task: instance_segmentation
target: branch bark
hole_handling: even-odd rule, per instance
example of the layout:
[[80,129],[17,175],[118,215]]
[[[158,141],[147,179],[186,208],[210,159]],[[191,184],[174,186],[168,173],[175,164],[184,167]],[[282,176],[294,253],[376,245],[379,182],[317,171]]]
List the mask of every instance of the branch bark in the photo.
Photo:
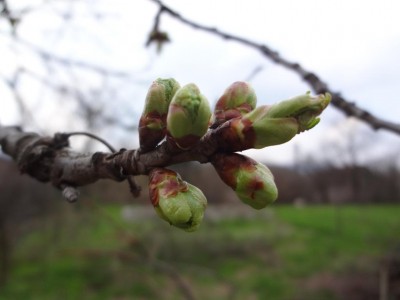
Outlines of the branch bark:
[[114,153],[97,152],[93,153],[79,153],[68,148],[68,140],[64,139],[65,134],[57,134],[53,137],[43,137],[35,133],[23,132],[19,127],[8,127],[0,125],[0,145],[4,153],[12,157],[16,162],[21,173],[26,173],[42,182],[50,182],[62,191],[63,196],[72,203],[79,196],[75,188],[92,183],[100,179],[108,179],[116,181],[123,181],[130,175],[146,175],[153,167],[163,167],[181,162],[196,161],[203,163],[210,161],[211,157],[222,147],[216,136],[216,130],[210,130],[200,141],[196,147],[191,150],[182,152],[173,150],[166,141],[151,152],[141,153],[139,151],[122,149]]
[[338,93],[331,90],[328,86],[317,74],[306,69],[298,63],[288,60],[281,56],[278,52],[263,44],[255,42],[245,38],[224,32],[214,27],[206,26],[192,21],[186,18],[171,8],[167,6],[160,0],[150,0],[159,6],[161,13],[165,13],[184,24],[195,29],[207,32],[220,37],[224,39],[234,41],[261,52],[267,59],[271,60],[275,63],[292,71],[301,77],[313,90],[317,94],[323,94],[327,92],[332,95],[332,104],[346,115],[355,117],[367,123],[376,130],[381,129],[387,130],[400,136],[400,124],[384,120],[359,107],[354,103],[344,98]]

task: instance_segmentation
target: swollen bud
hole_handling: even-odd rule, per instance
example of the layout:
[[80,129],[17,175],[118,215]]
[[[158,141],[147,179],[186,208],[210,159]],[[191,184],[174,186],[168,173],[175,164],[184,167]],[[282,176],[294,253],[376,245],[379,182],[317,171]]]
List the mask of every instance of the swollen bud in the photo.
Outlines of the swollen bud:
[[274,178],[270,170],[264,165],[246,156],[234,153],[229,154],[219,154],[215,155],[212,163],[220,177],[225,183],[233,189],[241,201],[256,209],[261,209],[272,203],[277,199],[278,193],[277,188],[274,182]]
[[139,122],[139,133],[140,147],[143,152],[149,151],[155,148],[160,141],[166,136],[166,119],[169,106],[173,96],[180,87],[179,83],[175,79],[169,78],[171,79],[158,79],[153,82],[147,94],[144,109]]
[[259,149],[269,146],[281,144],[290,140],[299,132],[299,125],[296,119],[292,117],[271,118],[268,115],[269,106],[261,106],[243,117],[244,118],[240,121],[246,124],[251,124],[251,130],[247,134],[253,142],[252,148]]
[[172,225],[190,232],[198,229],[203,218],[207,204],[207,200],[201,190],[194,186],[182,180],[180,176],[174,171],[162,168],[154,168],[149,175],[149,190],[151,201],[158,215],[163,219]]
[[253,110],[256,106],[257,98],[254,90],[249,83],[243,82],[238,81],[233,83],[226,89],[224,93],[219,99],[216,104],[214,112],[214,119],[211,128],[215,128],[226,121],[238,117],[240,117],[249,112]]
[[221,147],[228,151],[240,151],[252,148],[260,149],[269,146],[281,144],[290,140],[297,134],[314,127],[319,121],[318,117],[330,102],[331,96],[328,94],[311,97],[309,93],[278,103],[271,106],[261,106],[248,113],[241,118],[232,119],[222,126],[219,133],[223,142]]
[[318,124],[320,120],[318,117],[331,101],[331,95],[328,93],[320,94],[315,97],[311,96],[310,92],[307,92],[306,94],[298,96],[288,100],[277,103],[271,106],[268,110],[266,116],[270,118],[290,117],[294,117],[297,121],[299,125],[299,133],[312,128]]
[[207,132],[211,115],[211,111],[207,100],[200,92],[198,88],[195,84],[188,84],[177,91],[170,104],[167,117],[167,129],[169,140],[173,141],[179,148],[185,150],[190,148],[196,144],[201,137]]

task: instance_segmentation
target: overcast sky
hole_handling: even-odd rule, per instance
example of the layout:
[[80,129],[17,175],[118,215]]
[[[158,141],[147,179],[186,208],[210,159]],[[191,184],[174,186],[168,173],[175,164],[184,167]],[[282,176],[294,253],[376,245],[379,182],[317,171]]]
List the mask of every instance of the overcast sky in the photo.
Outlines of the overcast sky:
[[[258,104],[268,104],[306,92],[310,88],[294,74],[273,64],[256,51],[234,42],[228,42],[209,34],[191,29],[166,15],[161,18],[161,29],[168,32],[171,40],[158,55],[153,47],[143,47],[157,11],[156,5],[147,0],[129,1],[125,0],[53,1],[46,5],[40,5],[41,1],[9,1],[14,10],[38,3],[38,7],[24,17],[18,28],[18,35],[23,42],[17,43],[9,37],[10,28],[4,20],[0,21],[0,77],[10,79],[16,68],[22,67],[54,82],[72,84],[89,93],[108,89],[112,92],[99,95],[99,105],[113,115],[133,123],[141,112],[146,91],[152,80],[158,77],[175,77],[182,85],[194,81],[208,98],[212,106],[228,85],[237,80],[245,80],[256,69],[262,70],[250,80],[258,96]],[[165,2],[186,17],[194,21],[265,44],[276,50],[283,56],[318,74],[330,87],[358,105],[383,118],[395,122],[400,122],[399,92],[400,88],[400,2],[395,0],[365,1],[324,1],[320,0],[298,1],[282,0],[278,1],[248,0],[244,1],[220,0],[173,0]],[[366,162],[384,157],[399,158],[400,138],[390,133],[375,133],[363,124],[344,117],[331,107],[323,114],[321,123],[311,131],[299,135],[290,143],[260,151],[251,151],[252,156],[276,163],[290,163],[298,156],[326,157],[339,155],[338,149],[351,147],[352,143],[364,147],[359,159]],[[76,105],[67,96],[61,97],[32,79],[25,78],[19,82],[20,94],[34,113],[34,122],[29,125],[49,132],[75,130],[84,125],[77,117]],[[55,54],[59,57],[88,63],[108,69],[128,73],[128,77],[105,80],[89,72],[76,69],[67,72],[55,63],[46,68],[26,43]],[[6,125],[20,123],[20,115],[15,101],[7,86],[0,82],[0,122]],[[115,147],[134,147],[135,134],[115,134],[115,128],[100,131],[108,138],[120,144]]]

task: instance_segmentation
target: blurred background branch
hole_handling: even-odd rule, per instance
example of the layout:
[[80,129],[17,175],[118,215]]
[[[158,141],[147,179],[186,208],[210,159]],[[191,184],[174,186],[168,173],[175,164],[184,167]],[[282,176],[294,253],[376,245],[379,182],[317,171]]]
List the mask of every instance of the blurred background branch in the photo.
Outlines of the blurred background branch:
[[332,104],[338,109],[348,116],[353,116],[367,123],[375,129],[384,129],[400,135],[400,123],[393,123],[377,117],[372,113],[357,106],[355,103],[351,102],[343,97],[338,93],[331,90],[325,82],[321,80],[317,74],[306,69],[296,62],[292,62],[284,58],[276,51],[264,44],[257,43],[247,38],[227,33],[216,28],[197,23],[186,18],[159,0],[149,0],[156,3],[161,8],[155,18],[155,27],[158,27],[159,20],[162,13],[165,13],[186,25],[198,30],[204,31],[214,35],[216,35],[226,40],[230,40],[235,41],[245,46],[253,48],[259,51],[267,58],[271,60],[275,63],[290,70],[299,75],[302,79],[308,83],[315,93],[319,94],[329,92],[332,96]]

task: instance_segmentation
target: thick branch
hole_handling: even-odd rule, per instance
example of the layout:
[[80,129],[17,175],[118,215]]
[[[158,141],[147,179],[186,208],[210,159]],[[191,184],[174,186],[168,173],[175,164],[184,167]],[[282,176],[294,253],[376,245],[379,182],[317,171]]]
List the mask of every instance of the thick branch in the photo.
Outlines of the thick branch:
[[205,26],[187,19],[169,7],[164,4],[159,0],[150,0],[159,5],[160,9],[182,23],[196,29],[201,30],[220,37],[227,40],[235,41],[241,44],[255,49],[261,52],[265,57],[282,66],[294,72],[310,85],[314,92],[318,94],[328,92],[332,95],[332,104],[338,109],[348,116],[353,116],[366,122],[375,129],[384,129],[400,135],[400,124],[387,121],[379,118],[373,115],[369,112],[357,106],[344,98],[338,93],[332,91],[325,82],[320,79],[316,74],[303,68],[300,64],[290,61],[284,58],[277,52],[265,45],[252,41],[248,39],[227,33],[213,27]]
[[64,194],[70,195],[71,200],[75,197],[75,192],[70,188],[86,185],[101,179],[110,179],[116,181],[125,180],[127,175],[134,175],[147,174],[152,167],[163,167],[178,163],[190,161],[208,162],[219,146],[212,130],[207,133],[193,150],[182,152],[175,152],[170,149],[169,145],[166,141],[153,151],[145,153],[140,153],[135,150],[121,150],[115,153],[98,152],[94,153],[78,153],[68,148],[68,144],[58,139],[56,134],[55,138],[42,137],[35,133],[22,132],[19,127],[5,127],[0,125],[0,144],[3,151],[14,159],[22,173],[27,173],[42,182],[50,182],[57,187],[63,190]]

